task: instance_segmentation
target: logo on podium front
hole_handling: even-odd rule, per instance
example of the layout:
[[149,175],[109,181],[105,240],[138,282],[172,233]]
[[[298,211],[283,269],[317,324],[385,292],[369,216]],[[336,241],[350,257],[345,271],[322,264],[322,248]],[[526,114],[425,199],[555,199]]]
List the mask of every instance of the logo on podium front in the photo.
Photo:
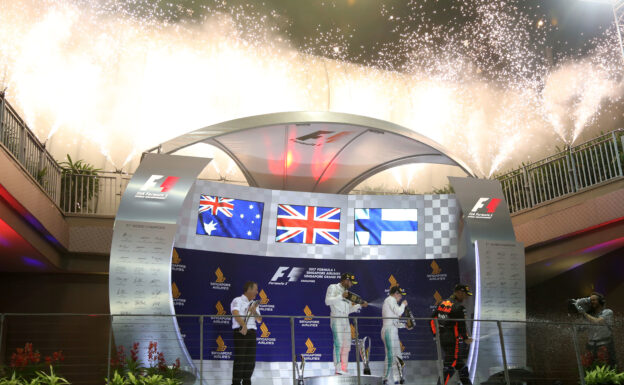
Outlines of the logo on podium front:
[[306,305],[304,309],[304,313],[307,317],[306,316],[305,320],[309,321],[313,319],[313,314],[310,308]]
[[186,299],[181,298],[182,294],[177,285],[175,282],[172,282],[171,289],[172,299],[173,297],[174,306],[182,307],[185,305]]
[[268,328],[265,323],[262,323],[260,327],[261,332],[262,330],[261,338],[267,338],[269,337],[271,333],[269,332]]
[[431,269],[431,273],[426,275],[429,281],[442,281],[446,280],[448,274],[442,273],[443,270],[435,260],[433,260],[430,265]]
[[443,299],[440,293],[436,290],[433,296],[433,297],[435,300],[435,306],[439,305],[443,300]]
[[226,312],[221,302],[219,301],[218,301],[215,306],[215,307],[217,311],[217,315],[225,315],[226,313]]
[[430,265],[430,266],[432,269],[431,275],[438,275],[443,271],[434,259]]
[[303,358],[307,361],[320,361],[322,354],[320,353],[316,353],[317,348],[314,345],[314,344],[310,338],[306,338],[308,339],[305,342],[305,346],[306,348],[305,353],[302,354]]
[[275,306],[271,304],[269,304],[270,300],[266,292],[265,292],[263,288],[258,294],[260,298],[260,303],[259,307],[262,312],[271,312],[274,310]]
[[226,278],[223,274],[223,273],[219,267],[218,267],[215,272],[216,277],[216,281],[217,283],[221,283],[225,282]]
[[181,295],[181,293],[175,282],[173,282],[172,285],[172,297],[175,299],[179,299]]
[[217,267],[217,268],[214,273],[215,273],[216,280],[214,282],[210,282],[210,285],[212,289],[217,290],[229,290],[231,286],[231,284],[230,283],[226,283],[226,278],[223,272],[220,268],[221,267]]
[[320,322],[320,320],[314,318],[314,313],[313,315],[312,311],[308,305],[307,304],[303,310],[303,311],[306,316],[306,317],[302,319],[298,319],[299,323],[300,326],[305,327],[318,327]]
[[311,354],[315,353],[316,349],[316,348],[310,338],[308,338],[305,343],[306,347],[307,347],[306,354]]
[[224,342],[224,341],[220,335],[219,335],[216,340],[217,346],[217,351],[220,352],[224,352],[227,348],[227,347]]
[[180,264],[182,261],[176,249],[174,247],[172,255],[172,263],[175,264]]
[[260,305],[264,305],[268,304],[269,300],[269,299],[265,291],[263,289],[259,292],[259,296],[261,299]]
[[261,335],[257,339],[257,343],[260,345],[274,345],[276,341],[276,338],[272,337],[270,337],[271,333],[269,330],[267,325],[263,322],[260,326]]

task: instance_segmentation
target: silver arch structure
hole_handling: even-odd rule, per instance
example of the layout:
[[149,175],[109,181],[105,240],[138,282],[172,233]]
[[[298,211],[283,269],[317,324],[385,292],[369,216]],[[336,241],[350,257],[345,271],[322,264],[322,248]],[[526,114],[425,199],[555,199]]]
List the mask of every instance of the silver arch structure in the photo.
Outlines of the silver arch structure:
[[409,129],[393,123],[368,117],[336,112],[284,112],[249,117],[233,120],[198,129],[165,142],[149,151],[170,154],[198,143],[210,144],[224,151],[239,167],[250,186],[284,190],[332,193],[347,193],[369,177],[392,167],[413,163],[445,164],[458,167],[469,176],[476,176],[465,163],[438,143]]

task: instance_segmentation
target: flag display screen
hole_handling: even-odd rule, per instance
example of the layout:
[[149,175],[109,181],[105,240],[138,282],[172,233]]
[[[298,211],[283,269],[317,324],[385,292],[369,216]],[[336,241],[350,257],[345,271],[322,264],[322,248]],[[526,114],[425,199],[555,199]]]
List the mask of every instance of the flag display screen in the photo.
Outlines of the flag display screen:
[[202,194],[200,197],[196,233],[202,235],[215,236],[253,240],[259,240],[261,231],[264,203],[259,202],[213,196]]
[[418,236],[418,209],[396,209],[368,208],[366,209],[355,209],[355,224],[354,228],[355,234],[355,245],[416,245]]
[[277,213],[276,242],[281,243],[329,244],[334,245],[339,243],[340,223],[340,216],[341,212],[340,208],[293,205],[279,204]]

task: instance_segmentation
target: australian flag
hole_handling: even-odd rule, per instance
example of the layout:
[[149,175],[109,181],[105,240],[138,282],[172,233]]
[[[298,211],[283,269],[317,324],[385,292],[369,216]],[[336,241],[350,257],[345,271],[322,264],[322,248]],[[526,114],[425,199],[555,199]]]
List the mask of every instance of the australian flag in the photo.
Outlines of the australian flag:
[[219,236],[223,237],[255,240],[259,240],[261,228],[264,203],[260,202],[249,201],[206,195],[201,194],[200,200],[196,233],[202,235]]
[[307,206],[278,204],[277,221],[277,228],[276,241],[287,243],[326,244],[338,244],[339,240],[340,224],[340,209],[338,208]]
[[417,218],[417,209],[355,209],[355,245],[416,245],[418,225]]

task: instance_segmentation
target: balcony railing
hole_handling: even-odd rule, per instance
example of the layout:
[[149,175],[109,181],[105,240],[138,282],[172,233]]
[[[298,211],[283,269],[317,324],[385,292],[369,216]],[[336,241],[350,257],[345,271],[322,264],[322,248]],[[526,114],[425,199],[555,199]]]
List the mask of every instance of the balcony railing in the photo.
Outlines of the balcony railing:
[[[556,154],[536,162],[525,165],[496,178],[501,182],[504,194],[512,213],[528,209],[560,197],[575,193],[596,185],[624,177],[624,129],[618,129],[576,146],[570,147]],[[47,151],[44,144],[39,141],[23,120],[5,99],[0,94],[0,143],[24,168],[56,205],[67,214],[115,215],[122,195],[132,175],[118,172],[100,172],[96,175],[77,174],[62,168]]]
[[35,180],[46,194],[58,205],[60,197],[61,185],[61,168],[51,155],[46,151],[45,147],[28,127],[23,120],[6,100],[5,98],[0,95],[0,142],[15,158],[26,170],[31,177]]
[[528,209],[563,196],[575,193],[596,185],[623,177],[624,155],[624,129],[618,129],[576,146],[570,147],[556,154],[536,162],[523,166],[496,178],[501,182],[504,195],[512,213]]

